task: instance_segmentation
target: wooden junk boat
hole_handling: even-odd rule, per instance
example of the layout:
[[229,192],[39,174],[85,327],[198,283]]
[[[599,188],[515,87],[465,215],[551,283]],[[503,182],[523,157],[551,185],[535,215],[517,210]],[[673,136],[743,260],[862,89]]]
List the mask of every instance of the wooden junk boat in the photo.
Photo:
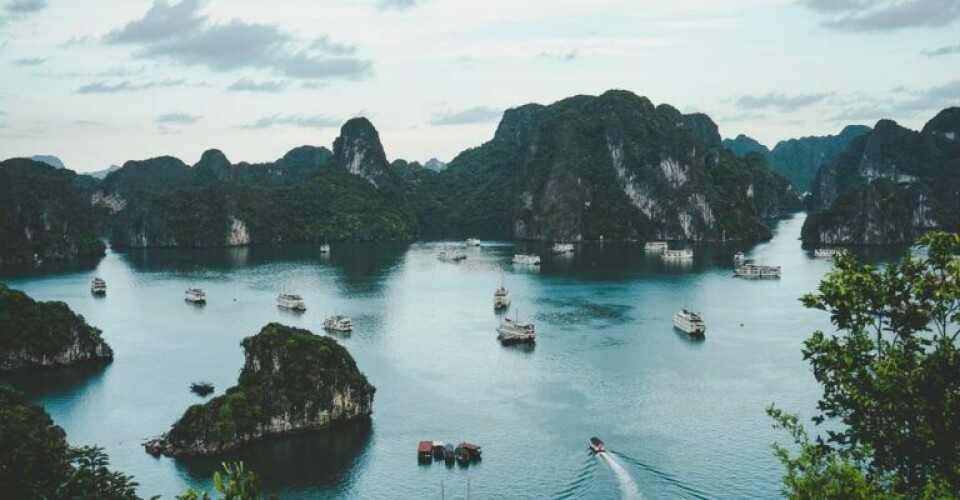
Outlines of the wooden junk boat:
[[430,441],[420,441],[418,445],[417,454],[418,462],[424,463],[428,463],[432,462],[433,458],[433,443]]

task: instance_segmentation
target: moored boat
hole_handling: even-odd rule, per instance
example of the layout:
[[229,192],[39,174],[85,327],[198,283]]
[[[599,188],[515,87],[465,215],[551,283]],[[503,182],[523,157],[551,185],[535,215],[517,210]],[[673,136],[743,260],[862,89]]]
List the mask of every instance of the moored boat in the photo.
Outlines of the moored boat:
[[456,460],[459,465],[464,466],[469,465],[471,460],[469,452],[461,444],[455,448],[455,452]]
[[781,276],[781,270],[780,266],[772,266],[749,263],[745,263],[745,264],[734,269],[734,276],[749,279],[779,279]]
[[574,247],[572,243],[557,243],[552,246],[551,252],[555,254],[560,254],[569,253],[574,251]]
[[185,300],[192,303],[199,304],[204,304],[206,300],[205,292],[201,289],[197,288],[190,288],[185,291]]
[[329,315],[324,319],[323,327],[325,330],[329,330],[343,332],[348,332],[352,331],[352,321],[350,317],[342,315]]
[[452,443],[448,443],[444,445],[444,453],[443,457],[446,464],[451,466],[455,462],[456,458],[455,449],[454,445]]
[[105,280],[99,277],[95,277],[91,282],[90,289],[91,293],[95,295],[105,295],[107,290]]
[[645,251],[653,253],[662,253],[668,249],[668,243],[664,241],[653,241],[645,243],[644,248]]
[[433,461],[432,441],[420,441],[418,445],[417,452],[417,457],[419,462],[424,463],[429,463]]
[[454,248],[444,248],[439,252],[437,256],[439,260],[444,261],[451,261],[455,262],[464,260],[468,257],[462,253],[458,250]]
[[330,252],[330,245],[328,244],[321,244],[319,248],[319,253],[324,254],[329,254]]
[[433,456],[434,460],[444,460],[444,453],[445,445],[443,441],[433,441],[432,446]]
[[535,326],[531,323],[525,323],[521,322],[517,319],[512,319],[504,317],[497,329],[499,340],[504,343],[521,342],[534,342],[536,337]]
[[204,382],[194,382],[190,384],[190,390],[195,393],[201,396],[206,396],[214,391],[214,385],[209,382]]
[[482,450],[480,445],[474,443],[466,442],[461,442],[459,446],[466,451],[471,460],[481,460]]
[[597,437],[591,437],[589,440],[589,448],[595,453],[600,453],[605,451],[605,446],[604,442]]
[[817,248],[814,253],[816,258],[833,260],[839,256],[845,251],[843,249]]
[[694,251],[690,249],[685,249],[673,250],[665,249],[660,257],[664,260],[692,260],[694,257]]
[[505,308],[509,306],[510,302],[510,292],[502,284],[495,292],[493,297],[494,307],[495,310],[500,310]]
[[469,238],[465,241],[466,246],[471,246],[478,247],[481,245],[481,241],[479,239],[475,238]]
[[521,265],[538,266],[541,264],[541,259],[539,255],[529,254],[516,254],[513,258],[513,264],[517,265]]
[[676,328],[694,337],[702,337],[705,335],[706,327],[705,322],[699,314],[684,309],[674,314],[673,323]]
[[304,300],[300,295],[283,292],[277,297],[277,306],[281,308],[297,311],[305,311],[306,309]]

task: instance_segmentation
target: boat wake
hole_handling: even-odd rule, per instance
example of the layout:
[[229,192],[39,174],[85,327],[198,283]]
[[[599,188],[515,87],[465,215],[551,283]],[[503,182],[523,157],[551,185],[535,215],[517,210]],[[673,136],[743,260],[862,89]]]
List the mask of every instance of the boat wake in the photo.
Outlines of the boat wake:
[[580,472],[568,486],[556,494],[554,498],[557,500],[567,500],[583,498],[590,498],[587,491],[593,480],[597,469],[597,462],[592,455],[587,455]]
[[638,485],[627,469],[622,466],[616,456],[609,452],[597,453],[597,456],[605,461],[615,475],[619,483],[623,499],[632,500],[638,500],[642,498]]
[[708,500],[710,497],[705,493],[697,489],[687,485],[678,480],[675,476],[658,470],[640,461],[628,456],[616,452],[612,452],[608,450],[605,454],[611,454],[625,461],[629,464],[639,468],[654,477],[660,482],[665,485],[667,489],[673,489],[677,491],[680,498],[689,498],[697,500]]

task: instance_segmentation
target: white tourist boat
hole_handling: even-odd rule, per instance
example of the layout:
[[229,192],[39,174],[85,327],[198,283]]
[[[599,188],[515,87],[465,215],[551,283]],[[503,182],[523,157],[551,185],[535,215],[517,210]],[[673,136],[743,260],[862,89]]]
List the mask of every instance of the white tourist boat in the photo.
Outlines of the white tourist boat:
[[694,256],[694,251],[690,249],[670,250],[668,249],[663,251],[662,256],[661,256],[663,260],[693,260]]
[[499,340],[504,343],[517,342],[535,342],[535,326],[531,323],[525,323],[521,322],[517,319],[512,319],[504,317],[497,329]]
[[574,245],[571,243],[557,243],[553,245],[551,251],[555,254],[561,254],[570,253],[574,251]]
[[467,247],[468,246],[479,247],[481,244],[481,240],[480,240],[476,238],[468,238],[465,243]]
[[300,295],[283,292],[277,297],[277,306],[281,308],[297,311],[305,311],[306,309],[305,303],[303,299]]
[[330,245],[328,244],[321,244],[319,248],[319,253],[324,254],[329,254],[330,252]]
[[815,249],[814,254],[816,258],[832,260],[844,253],[844,249],[821,248]]
[[516,254],[513,258],[513,264],[520,265],[540,266],[541,260],[540,256],[532,254]]
[[684,309],[674,314],[673,319],[673,323],[675,327],[691,336],[697,337],[701,337],[705,335],[706,327],[705,322],[699,314]]
[[464,260],[468,257],[457,249],[450,247],[448,247],[443,249],[438,253],[437,258],[442,261],[452,261],[454,262]]
[[740,266],[746,263],[746,258],[744,253],[742,252],[737,252],[734,256],[733,260],[735,266]]
[[343,332],[348,332],[352,331],[352,321],[350,317],[342,315],[330,315],[325,318],[323,325],[323,328],[327,330]]
[[495,292],[493,298],[494,310],[500,310],[505,308],[510,305],[510,293],[508,289],[507,289],[502,282],[501,285]]
[[664,241],[653,241],[645,243],[644,248],[645,251],[653,253],[662,253],[668,249],[668,243]]
[[204,304],[206,300],[205,292],[199,288],[190,288],[185,291],[185,300],[192,303],[199,304]]
[[749,279],[779,279],[781,276],[781,270],[780,266],[773,266],[747,263],[734,269],[734,275],[737,277]]
[[99,277],[95,277],[91,282],[90,289],[91,293],[97,295],[105,295],[107,290],[105,280]]

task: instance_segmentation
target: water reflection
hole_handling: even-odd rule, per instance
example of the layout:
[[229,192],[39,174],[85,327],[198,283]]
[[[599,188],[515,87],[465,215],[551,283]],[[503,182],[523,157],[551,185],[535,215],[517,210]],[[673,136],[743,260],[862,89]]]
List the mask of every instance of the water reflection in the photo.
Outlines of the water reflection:
[[110,365],[105,363],[88,363],[54,369],[33,369],[17,372],[1,374],[0,381],[8,383],[29,394],[32,399],[58,398],[67,395],[75,396],[100,383]]
[[237,450],[215,457],[196,457],[177,460],[176,465],[194,480],[209,488],[212,474],[221,469],[221,462],[243,461],[246,469],[256,471],[266,485],[283,485],[285,494],[293,494],[299,490],[349,488],[350,472],[366,451],[372,436],[372,422],[364,419],[327,430],[302,433],[256,442]]

